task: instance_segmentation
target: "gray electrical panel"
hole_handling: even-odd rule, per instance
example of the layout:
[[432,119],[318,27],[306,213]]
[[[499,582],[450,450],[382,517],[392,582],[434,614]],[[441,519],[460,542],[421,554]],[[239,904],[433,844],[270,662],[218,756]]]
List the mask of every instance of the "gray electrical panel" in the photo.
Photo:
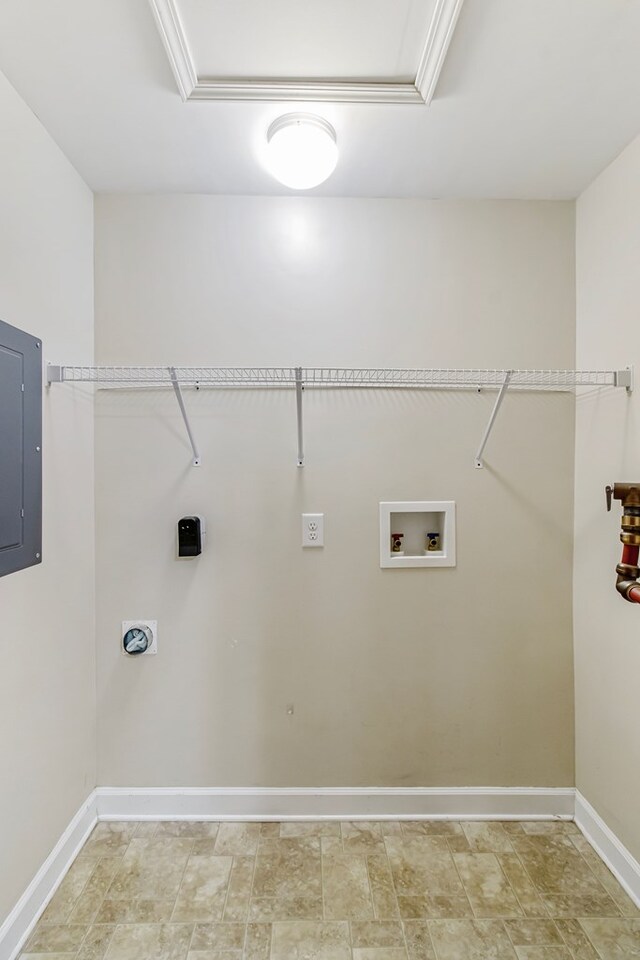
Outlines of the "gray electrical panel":
[[40,340],[0,321],[0,577],[41,562],[42,552],[42,351]]

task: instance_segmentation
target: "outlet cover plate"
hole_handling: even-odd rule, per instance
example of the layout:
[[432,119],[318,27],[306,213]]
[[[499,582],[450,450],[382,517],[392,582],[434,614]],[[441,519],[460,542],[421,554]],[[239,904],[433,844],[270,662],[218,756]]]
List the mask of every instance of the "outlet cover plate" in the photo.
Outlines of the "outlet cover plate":
[[307,548],[324,547],[324,514],[320,513],[314,514],[310,513],[306,513],[302,515],[302,547]]

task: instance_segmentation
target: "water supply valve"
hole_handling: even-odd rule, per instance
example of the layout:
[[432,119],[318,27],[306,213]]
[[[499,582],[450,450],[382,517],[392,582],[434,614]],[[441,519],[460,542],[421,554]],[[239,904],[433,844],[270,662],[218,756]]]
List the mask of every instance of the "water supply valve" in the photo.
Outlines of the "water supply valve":
[[621,520],[621,528],[620,539],[623,544],[623,549],[621,561],[616,567],[617,577],[616,588],[623,598],[630,602],[640,603],[640,591],[638,557],[640,549],[640,482],[635,483],[616,483],[605,488],[607,507],[607,511],[611,510],[612,500],[617,500],[622,503],[623,513]]

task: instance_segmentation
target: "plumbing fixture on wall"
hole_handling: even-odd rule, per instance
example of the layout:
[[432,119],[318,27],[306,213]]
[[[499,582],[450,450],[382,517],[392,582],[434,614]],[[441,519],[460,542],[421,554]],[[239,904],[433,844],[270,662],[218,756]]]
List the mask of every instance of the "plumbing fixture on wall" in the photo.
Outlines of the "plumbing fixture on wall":
[[616,587],[619,593],[629,602],[640,603],[640,591],[638,557],[640,549],[640,482],[635,483],[616,483],[612,486],[607,484],[606,491],[607,510],[610,511],[612,499],[621,501],[623,509],[620,538],[623,544],[623,549],[621,561],[616,567],[617,577]]

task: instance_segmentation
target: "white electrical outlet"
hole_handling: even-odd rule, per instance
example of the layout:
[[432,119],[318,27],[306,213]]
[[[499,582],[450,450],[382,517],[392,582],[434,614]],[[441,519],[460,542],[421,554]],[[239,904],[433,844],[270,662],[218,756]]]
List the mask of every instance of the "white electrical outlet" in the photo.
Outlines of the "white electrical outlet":
[[302,547],[323,547],[324,543],[324,514],[302,514]]

